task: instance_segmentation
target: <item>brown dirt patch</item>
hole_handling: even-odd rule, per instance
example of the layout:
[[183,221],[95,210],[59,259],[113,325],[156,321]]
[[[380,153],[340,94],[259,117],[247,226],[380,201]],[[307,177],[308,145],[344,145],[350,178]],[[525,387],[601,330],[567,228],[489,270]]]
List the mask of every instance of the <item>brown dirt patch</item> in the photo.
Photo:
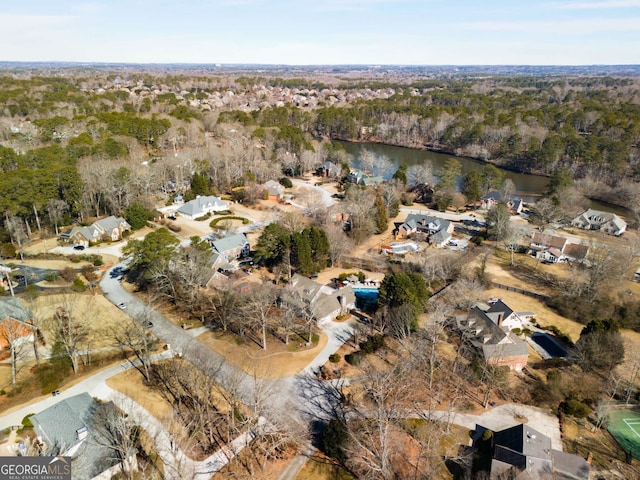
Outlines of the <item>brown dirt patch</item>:
[[55,270],[62,270],[65,268],[79,269],[86,265],[92,265],[88,261],[73,262],[63,259],[56,260],[42,259],[25,259],[24,261],[18,260],[7,262],[20,266],[25,266]]
[[295,480],[352,480],[355,478],[331,459],[319,453],[310,458],[295,478]]
[[256,345],[245,344],[237,345],[237,336],[230,334],[223,334],[211,332],[206,332],[198,337],[198,339],[246,373],[261,378],[278,378],[292,376],[304,369],[326,345],[329,339],[324,333],[320,333],[318,343],[310,348],[306,347],[303,342],[293,336],[288,346],[278,339],[270,338],[267,342],[267,351]]
[[255,444],[256,440],[245,448],[217,473],[215,475],[214,479],[242,479],[249,478],[257,480],[277,480],[286,466],[294,457],[296,452],[292,449],[282,452],[281,458],[271,459],[264,462],[261,454]]
[[172,407],[159,393],[145,384],[142,376],[136,369],[129,369],[106,380],[106,384],[111,388],[127,396],[143,407],[158,420],[161,421],[169,416]]

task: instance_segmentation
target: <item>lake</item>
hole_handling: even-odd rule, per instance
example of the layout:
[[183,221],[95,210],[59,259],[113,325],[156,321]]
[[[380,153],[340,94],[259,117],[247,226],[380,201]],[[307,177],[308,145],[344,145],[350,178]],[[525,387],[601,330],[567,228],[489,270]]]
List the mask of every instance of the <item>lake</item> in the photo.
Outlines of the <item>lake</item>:
[[[372,143],[355,143],[339,141],[347,153],[353,156],[353,167],[360,168],[360,155],[365,148],[379,158],[387,156],[394,166],[384,177],[390,179],[403,161],[408,165],[422,164],[426,161],[431,161],[434,175],[438,173],[449,158],[457,158],[460,162],[462,169],[462,176],[472,171],[481,171],[487,163],[467,157],[460,157],[429,151]],[[527,174],[501,169],[505,177],[511,179],[515,186],[517,195],[521,197],[525,202],[535,202],[546,189],[550,181],[549,177],[538,175]],[[626,209],[594,200],[590,200],[590,207],[599,210],[612,212],[627,218],[629,212]]]

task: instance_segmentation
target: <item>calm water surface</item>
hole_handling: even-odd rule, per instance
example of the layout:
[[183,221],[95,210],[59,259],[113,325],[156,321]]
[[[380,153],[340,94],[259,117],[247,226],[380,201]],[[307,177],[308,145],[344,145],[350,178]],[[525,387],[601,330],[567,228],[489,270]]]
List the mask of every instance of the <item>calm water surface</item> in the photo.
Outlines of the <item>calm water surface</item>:
[[[462,167],[462,176],[472,171],[481,171],[486,163],[466,157],[455,157],[451,155],[422,150],[371,143],[361,143],[339,142],[347,153],[353,156],[353,165],[355,169],[360,167],[359,157],[364,149],[371,152],[378,158],[385,156],[395,165],[384,177],[389,178],[394,174],[400,164],[404,162],[409,166],[430,161],[433,168],[433,173],[437,175],[447,160],[451,158],[458,158]],[[550,181],[549,177],[519,173],[501,169],[505,177],[513,181],[518,195],[526,202],[535,202],[546,189]],[[590,200],[590,207],[599,210],[613,212],[625,217],[630,213],[623,208],[599,202],[595,200]]]

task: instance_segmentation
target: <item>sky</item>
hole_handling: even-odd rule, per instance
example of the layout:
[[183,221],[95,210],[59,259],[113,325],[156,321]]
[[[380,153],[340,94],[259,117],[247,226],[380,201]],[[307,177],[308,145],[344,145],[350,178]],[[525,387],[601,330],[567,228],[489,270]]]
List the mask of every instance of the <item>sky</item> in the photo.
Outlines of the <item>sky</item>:
[[158,63],[282,64],[295,65],[346,64],[387,65],[546,65],[640,64],[640,0],[93,0],[0,0],[0,61],[48,61]]

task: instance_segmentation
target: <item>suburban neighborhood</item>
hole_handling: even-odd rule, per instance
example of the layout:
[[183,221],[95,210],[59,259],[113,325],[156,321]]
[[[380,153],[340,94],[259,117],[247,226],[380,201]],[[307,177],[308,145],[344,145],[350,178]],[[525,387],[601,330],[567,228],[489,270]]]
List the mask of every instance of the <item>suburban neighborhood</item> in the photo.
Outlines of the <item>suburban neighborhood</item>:
[[[582,116],[575,103],[600,101],[616,112],[603,93],[588,98],[586,79],[569,76],[563,83],[500,75],[452,80],[449,73],[421,77],[412,70],[331,71],[318,66],[321,79],[235,68],[220,76],[138,74],[126,67],[115,72],[50,76],[13,73],[0,81],[5,117],[0,116],[0,198],[4,215],[0,232],[0,457],[18,462],[33,457],[68,459],[73,479],[439,479],[640,479],[640,243],[636,183],[616,175],[625,170],[585,156],[637,155],[637,145],[617,150],[593,133],[615,115],[595,109]],[[630,96],[635,84],[598,77],[592,81],[603,91]],[[603,131],[625,143],[632,135],[626,116]],[[467,106],[487,118],[471,130]],[[526,101],[537,99],[512,117],[510,102]],[[563,126],[546,124],[551,117],[562,119]]]

